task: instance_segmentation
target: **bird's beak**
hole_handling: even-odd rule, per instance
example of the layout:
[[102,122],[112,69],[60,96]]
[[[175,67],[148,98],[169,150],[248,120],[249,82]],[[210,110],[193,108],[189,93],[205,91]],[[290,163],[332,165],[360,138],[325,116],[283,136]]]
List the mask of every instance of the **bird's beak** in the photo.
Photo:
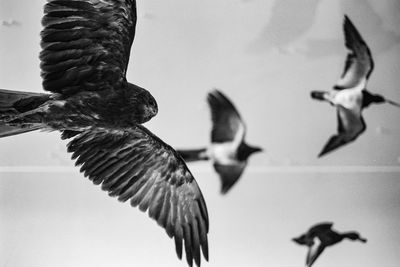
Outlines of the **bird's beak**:
[[359,240],[364,243],[368,242],[367,241],[367,239],[363,238],[360,237]]
[[387,103],[400,108],[400,104],[394,101],[390,100],[387,100],[386,98],[386,103]]
[[255,147],[255,149],[254,147],[252,152],[254,153],[258,152],[262,152],[263,150],[263,149],[259,147]]

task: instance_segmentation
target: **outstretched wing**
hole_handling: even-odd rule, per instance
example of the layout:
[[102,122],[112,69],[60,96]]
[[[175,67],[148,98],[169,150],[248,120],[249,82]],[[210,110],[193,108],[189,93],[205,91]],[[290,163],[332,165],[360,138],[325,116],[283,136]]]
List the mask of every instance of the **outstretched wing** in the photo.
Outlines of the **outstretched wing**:
[[44,89],[52,92],[70,95],[80,91],[87,91],[102,90],[108,88],[117,88],[121,85],[125,78],[132,43],[135,35],[136,16],[136,0],[49,0],[44,9],[44,15],[42,22],[44,28],[41,34],[41,44],[42,50],[40,54],[42,76]]
[[242,162],[234,165],[224,165],[216,163],[214,163],[214,167],[216,171],[220,177],[221,183],[221,193],[225,195],[238,180],[243,172],[247,164],[246,162]]
[[211,141],[214,143],[219,143],[231,141],[235,140],[235,138],[242,140],[245,134],[245,126],[238,112],[230,100],[224,95],[216,89],[209,93],[207,98],[211,111],[211,115],[213,124],[212,126]]
[[148,211],[149,216],[165,229],[169,237],[174,237],[177,255],[181,260],[182,254],[182,243],[184,239],[187,263],[192,267],[193,261],[200,267],[200,250],[208,261],[208,244],[207,237],[209,226],[207,208],[201,192],[194,178],[183,161],[174,150],[142,126],[138,125],[136,128],[124,131],[103,129],[95,129],[78,134],[68,145],[68,151],[73,153],[72,158],[76,159],[76,165],[82,165],[80,171],[96,185],[101,184],[101,188],[113,197],[118,197],[119,201],[124,202],[128,200],[133,207],[138,206],[141,211]]
[[343,73],[340,79],[333,88],[340,90],[340,89],[351,88],[360,85],[365,88],[367,80],[374,68],[374,64],[370,50],[365,42],[353,24],[347,16],[345,16],[344,23],[345,45],[350,50],[347,56]]
[[366,125],[360,113],[358,115],[355,111],[347,109],[341,106],[337,106],[338,129],[338,133],[332,136],[326,144],[323,149],[318,156],[318,158],[346,144],[355,140],[361,133],[365,131]]
[[313,237],[315,233],[317,233],[327,231],[331,229],[333,225],[333,223],[331,222],[322,222],[324,223],[320,223],[313,226],[309,229],[308,234],[312,235]]
[[314,238],[313,243],[313,245],[309,247],[309,248],[306,260],[306,265],[307,267],[311,267],[316,260],[321,254],[324,250],[324,248],[326,247],[322,246],[320,239],[319,241],[319,238]]

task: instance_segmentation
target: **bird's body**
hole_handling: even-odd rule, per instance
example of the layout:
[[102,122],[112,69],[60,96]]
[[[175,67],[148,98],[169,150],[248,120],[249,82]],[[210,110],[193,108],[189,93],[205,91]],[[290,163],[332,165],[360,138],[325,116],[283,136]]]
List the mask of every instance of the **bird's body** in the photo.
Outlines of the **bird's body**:
[[291,239],[300,245],[306,245],[309,249],[307,254],[306,263],[306,267],[311,267],[316,260],[327,247],[334,245],[340,242],[345,239],[356,241],[357,240],[365,243],[367,240],[361,237],[357,232],[353,232],[339,233],[331,229],[333,224],[334,223],[321,223],[312,227],[304,234],[296,238]]
[[315,91],[311,92],[311,97],[317,100],[327,101],[337,108],[338,126],[338,133],[332,136],[318,156],[322,156],[356,139],[366,129],[366,125],[362,116],[362,110],[367,107],[372,103],[388,103],[399,106],[396,102],[386,99],[379,95],[372,94],[367,91],[367,82],[374,68],[374,64],[371,53],[367,45],[349,18],[345,16],[344,24],[345,44],[350,51],[347,57],[343,74],[332,90],[328,91]]
[[52,130],[70,130],[83,131],[91,127],[110,127],[122,129],[132,127],[138,124],[145,123],[157,114],[157,106],[151,107],[148,105],[143,105],[145,96],[151,98],[151,95],[143,89],[127,82],[126,87],[116,92],[112,90],[104,90],[96,92],[80,92],[67,97],[57,94],[48,94],[48,100],[34,109],[12,116],[7,119],[7,123],[11,125],[17,124],[23,126],[26,124],[36,124],[41,125],[43,129]]
[[245,139],[246,127],[237,110],[229,99],[218,90],[214,90],[208,94],[208,102],[211,110],[211,114],[213,125],[211,133],[211,142],[208,147],[199,149],[187,150],[177,150],[186,161],[209,160],[213,163],[214,168],[219,175],[221,180],[221,192],[224,193],[228,192],[232,186],[236,183],[246,167],[249,156],[253,153],[261,151],[261,148],[249,146],[244,140]]
[[127,81],[126,75],[131,47],[134,38],[137,14],[135,0],[48,0],[44,8],[43,26],[40,59],[44,90],[52,92],[45,94],[0,90],[0,137],[10,136],[40,129],[61,131],[63,139],[73,138],[67,146],[77,166],[82,165],[80,171],[94,183],[122,202],[130,201],[131,205],[145,211],[164,229],[170,238],[174,238],[177,255],[181,259],[184,246],[188,265],[200,265],[202,252],[205,259],[208,260],[208,244],[207,237],[209,225],[207,209],[201,192],[193,176],[182,159],[173,148],[165,143],[142,125],[158,113],[157,103],[149,91]]
[[238,164],[240,163],[236,155],[237,151],[237,147],[236,144],[232,143],[223,143],[216,145],[210,144],[207,150],[207,155],[214,163],[225,165]]
[[342,107],[352,111],[359,114],[361,113],[362,103],[363,94],[362,93],[362,88],[352,88],[350,89],[346,89],[339,91],[333,91],[329,92],[332,100],[330,102],[335,106],[342,106]]

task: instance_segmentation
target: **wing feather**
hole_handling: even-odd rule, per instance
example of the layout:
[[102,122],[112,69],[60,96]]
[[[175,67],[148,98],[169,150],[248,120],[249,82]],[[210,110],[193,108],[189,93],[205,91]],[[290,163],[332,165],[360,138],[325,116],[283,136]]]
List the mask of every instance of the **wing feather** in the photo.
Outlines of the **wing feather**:
[[216,163],[213,164],[214,168],[218,174],[220,178],[221,182],[221,192],[222,194],[226,194],[239,179],[243,172],[247,164],[245,161],[241,163],[229,165],[224,165]]
[[360,113],[355,112],[352,110],[347,109],[341,106],[338,106],[337,109],[338,127],[338,131],[336,135],[331,136],[321,152],[320,151],[319,157],[320,157],[334,150],[355,140],[359,135],[365,131],[366,125]]
[[349,51],[346,59],[345,66],[343,73],[340,79],[336,84],[334,88],[339,90],[348,88],[352,88],[357,86],[361,84],[364,88],[368,79],[374,68],[374,64],[372,56],[369,48],[363,39],[358,31],[349,18],[346,15],[344,21],[344,26],[345,44]]
[[307,267],[311,267],[324,250],[326,248],[320,243],[322,242],[318,239],[320,238],[314,238],[313,243],[313,245],[309,247],[308,254],[307,253],[306,263]]
[[219,91],[216,89],[209,93],[207,98],[211,111],[212,123],[213,121],[211,136],[211,141],[214,143],[219,143],[231,141],[235,140],[236,135],[241,134],[240,139],[241,141],[244,137],[244,131],[241,130],[246,128],[237,110],[229,99]]
[[44,89],[50,91],[67,95],[73,94],[82,91],[93,91],[120,87],[125,78],[131,47],[134,37],[137,17],[135,0],[49,0],[44,9],[44,16],[42,20],[43,30],[41,34],[41,44],[42,50],[40,54],[42,76]]
[[182,258],[183,241],[188,264],[192,266],[194,261],[196,265],[200,266],[202,250],[204,258],[208,260],[208,245],[207,236],[209,227],[207,209],[199,187],[184,162],[172,148],[163,142],[142,126],[139,125],[132,129],[124,131],[120,130],[94,129],[78,134],[68,145],[68,150],[76,160],[77,165],[82,165],[81,170],[91,180],[96,184],[101,184],[101,188],[120,201],[124,202],[129,200],[132,206],[137,207],[142,211],[148,211],[149,216],[165,229],[169,237],[174,238],[178,257]]

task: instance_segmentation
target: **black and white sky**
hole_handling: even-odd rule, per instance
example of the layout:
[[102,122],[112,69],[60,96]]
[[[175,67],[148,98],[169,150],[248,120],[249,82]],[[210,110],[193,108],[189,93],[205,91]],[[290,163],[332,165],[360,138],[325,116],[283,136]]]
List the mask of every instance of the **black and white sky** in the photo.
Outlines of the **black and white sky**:
[[[240,182],[226,197],[219,196],[219,180],[208,164],[189,165],[203,191],[210,214],[210,261],[203,266],[304,266],[306,251],[289,240],[306,230],[309,226],[320,221],[334,221],[337,230],[357,230],[369,239],[367,245],[345,242],[329,250],[317,261],[315,266],[370,266],[395,267],[400,261],[400,233],[397,229],[400,221],[400,111],[390,106],[373,106],[364,112],[368,129],[357,141],[321,159],[315,157],[331,134],[336,131],[336,113],[330,105],[310,100],[310,90],[329,90],[342,73],[346,52],[343,42],[342,23],[344,13],[350,17],[370,47],[375,61],[375,68],[369,83],[370,90],[400,101],[400,2],[396,0],[202,0],[138,0],[138,23],[128,73],[128,80],[149,90],[158,101],[159,114],[145,125],[172,146],[182,148],[203,146],[209,142],[210,116],[205,97],[212,88],[218,88],[231,98],[247,123],[247,141],[265,147],[265,153],[253,156]],[[162,266],[187,266],[176,259],[173,243],[156,224],[140,212],[109,197],[79,174],[57,133],[40,132],[0,139],[0,266]],[[42,92],[39,64],[41,19],[44,0],[0,0],[0,88],[38,92]]]

